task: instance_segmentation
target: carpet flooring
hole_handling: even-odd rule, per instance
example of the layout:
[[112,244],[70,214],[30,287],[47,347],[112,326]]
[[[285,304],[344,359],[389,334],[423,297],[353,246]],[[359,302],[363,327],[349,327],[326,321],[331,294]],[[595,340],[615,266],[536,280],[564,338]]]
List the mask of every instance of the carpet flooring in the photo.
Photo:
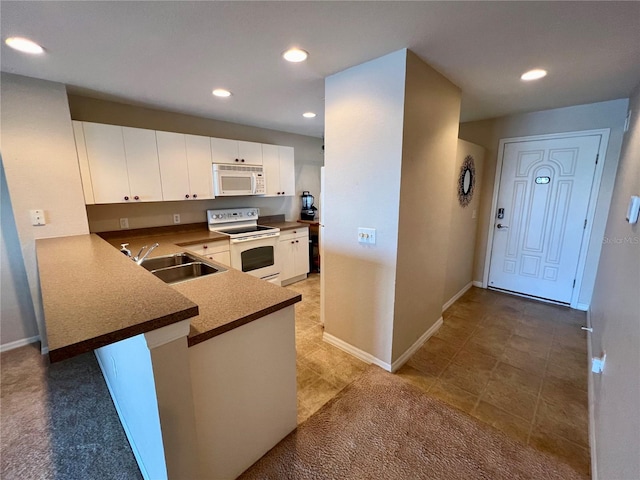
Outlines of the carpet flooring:
[[0,445],[1,449],[0,476],[3,480],[49,479],[66,480],[142,480],[140,472],[119,420],[94,354],[89,353],[51,365],[34,344],[1,354],[2,365],[0,407]]
[[490,479],[494,480],[533,479],[549,479],[568,480],[585,478],[558,460],[521,443],[434,398],[425,396],[420,390],[397,376],[390,374],[375,366],[369,366],[364,374],[347,387],[263,457],[242,475],[241,479],[282,480],[329,479],[354,480],[378,478],[388,480],[423,479]]

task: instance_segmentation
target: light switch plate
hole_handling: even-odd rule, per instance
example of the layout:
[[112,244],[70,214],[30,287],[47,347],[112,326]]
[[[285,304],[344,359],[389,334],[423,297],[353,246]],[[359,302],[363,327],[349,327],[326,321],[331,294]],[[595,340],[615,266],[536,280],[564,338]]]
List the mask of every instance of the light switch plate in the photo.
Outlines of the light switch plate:
[[360,227],[358,230],[358,242],[366,244],[376,244],[376,230],[372,228],[364,228]]
[[30,210],[31,222],[33,226],[41,226],[46,225],[46,221],[45,217],[44,210],[38,209],[34,210]]
[[120,224],[120,228],[123,229],[128,229],[129,227],[128,218],[120,218],[119,222]]

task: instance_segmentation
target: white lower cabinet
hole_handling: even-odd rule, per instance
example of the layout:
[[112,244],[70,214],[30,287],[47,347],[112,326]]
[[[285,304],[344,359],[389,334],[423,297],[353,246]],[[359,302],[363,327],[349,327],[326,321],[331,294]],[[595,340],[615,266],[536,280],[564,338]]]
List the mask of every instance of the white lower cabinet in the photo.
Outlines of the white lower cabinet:
[[225,266],[230,267],[231,262],[229,248],[229,240],[218,240],[216,241],[208,242],[185,246],[187,250],[221,264]]
[[307,226],[298,229],[281,232],[278,246],[277,255],[280,268],[280,282],[282,286],[287,285],[306,278],[309,271],[309,235]]

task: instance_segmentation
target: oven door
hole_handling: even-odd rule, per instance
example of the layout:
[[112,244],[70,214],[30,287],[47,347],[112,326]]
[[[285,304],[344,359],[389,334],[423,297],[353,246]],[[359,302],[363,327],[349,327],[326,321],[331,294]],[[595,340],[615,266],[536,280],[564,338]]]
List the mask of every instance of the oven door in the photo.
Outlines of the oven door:
[[243,238],[230,240],[230,245],[231,267],[249,274],[253,276],[271,281],[277,279],[279,274],[278,265],[276,261],[276,251],[278,236],[269,236],[252,239]]

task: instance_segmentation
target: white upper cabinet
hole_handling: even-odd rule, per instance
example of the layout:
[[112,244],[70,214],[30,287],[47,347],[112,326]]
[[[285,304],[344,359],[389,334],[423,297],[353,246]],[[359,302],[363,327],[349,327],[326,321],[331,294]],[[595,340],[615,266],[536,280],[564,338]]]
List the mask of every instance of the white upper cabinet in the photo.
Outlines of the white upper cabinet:
[[282,195],[291,196],[295,195],[296,191],[295,186],[295,176],[294,153],[294,148],[286,146],[278,146],[280,170],[280,188],[282,192]]
[[218,138],[210,138],[212,163],[227,163],[232,164],[239,163],[238,145],[238,141]]
[[82,122],[78,121],[72,121],[74,135],[78,157],[79,166],[85,201],[86,205],[94,204],[95,202],[88,158],[83,127]]
[[131,198],[136,202],[163,201],[156,138],[156,132],[151,130],[127,127],[122,127],[127,168]]
[[159,165],[162,182],[162,190],[163,200],[168,201],[172,201],[183,200],[190,197],[190,190],[187,157],[185,138],[184,134],[160,131],[156,131],[156,135],[158,152]]
[[185,135],[187,158],[189,176],[190,194],[192,199],[214,199],[213,190],[212,155],[209,137],[198,136],[194,135]]
[[263,165],[262,154],[262,145],[259,143],[233,140],[216,138],[211,138],[212,163],[244,164],[259,165]]
[[294,157],[294,148],[274,145],[262,144],[263,167],[265,172],[266,182],[266,196],[291,196],[295,195],[295,180]]
[[130,194],[127,166],[124,147],[122,127],[110,125],[90,123],[84,122],[83,126],[88,162],[90,171],[95,203],[114,203],[128,201]]
[[262,144],[253,142],[239,141],[238,144],[238,153],[241,164],[242,163],[254,165],[263,165]]

